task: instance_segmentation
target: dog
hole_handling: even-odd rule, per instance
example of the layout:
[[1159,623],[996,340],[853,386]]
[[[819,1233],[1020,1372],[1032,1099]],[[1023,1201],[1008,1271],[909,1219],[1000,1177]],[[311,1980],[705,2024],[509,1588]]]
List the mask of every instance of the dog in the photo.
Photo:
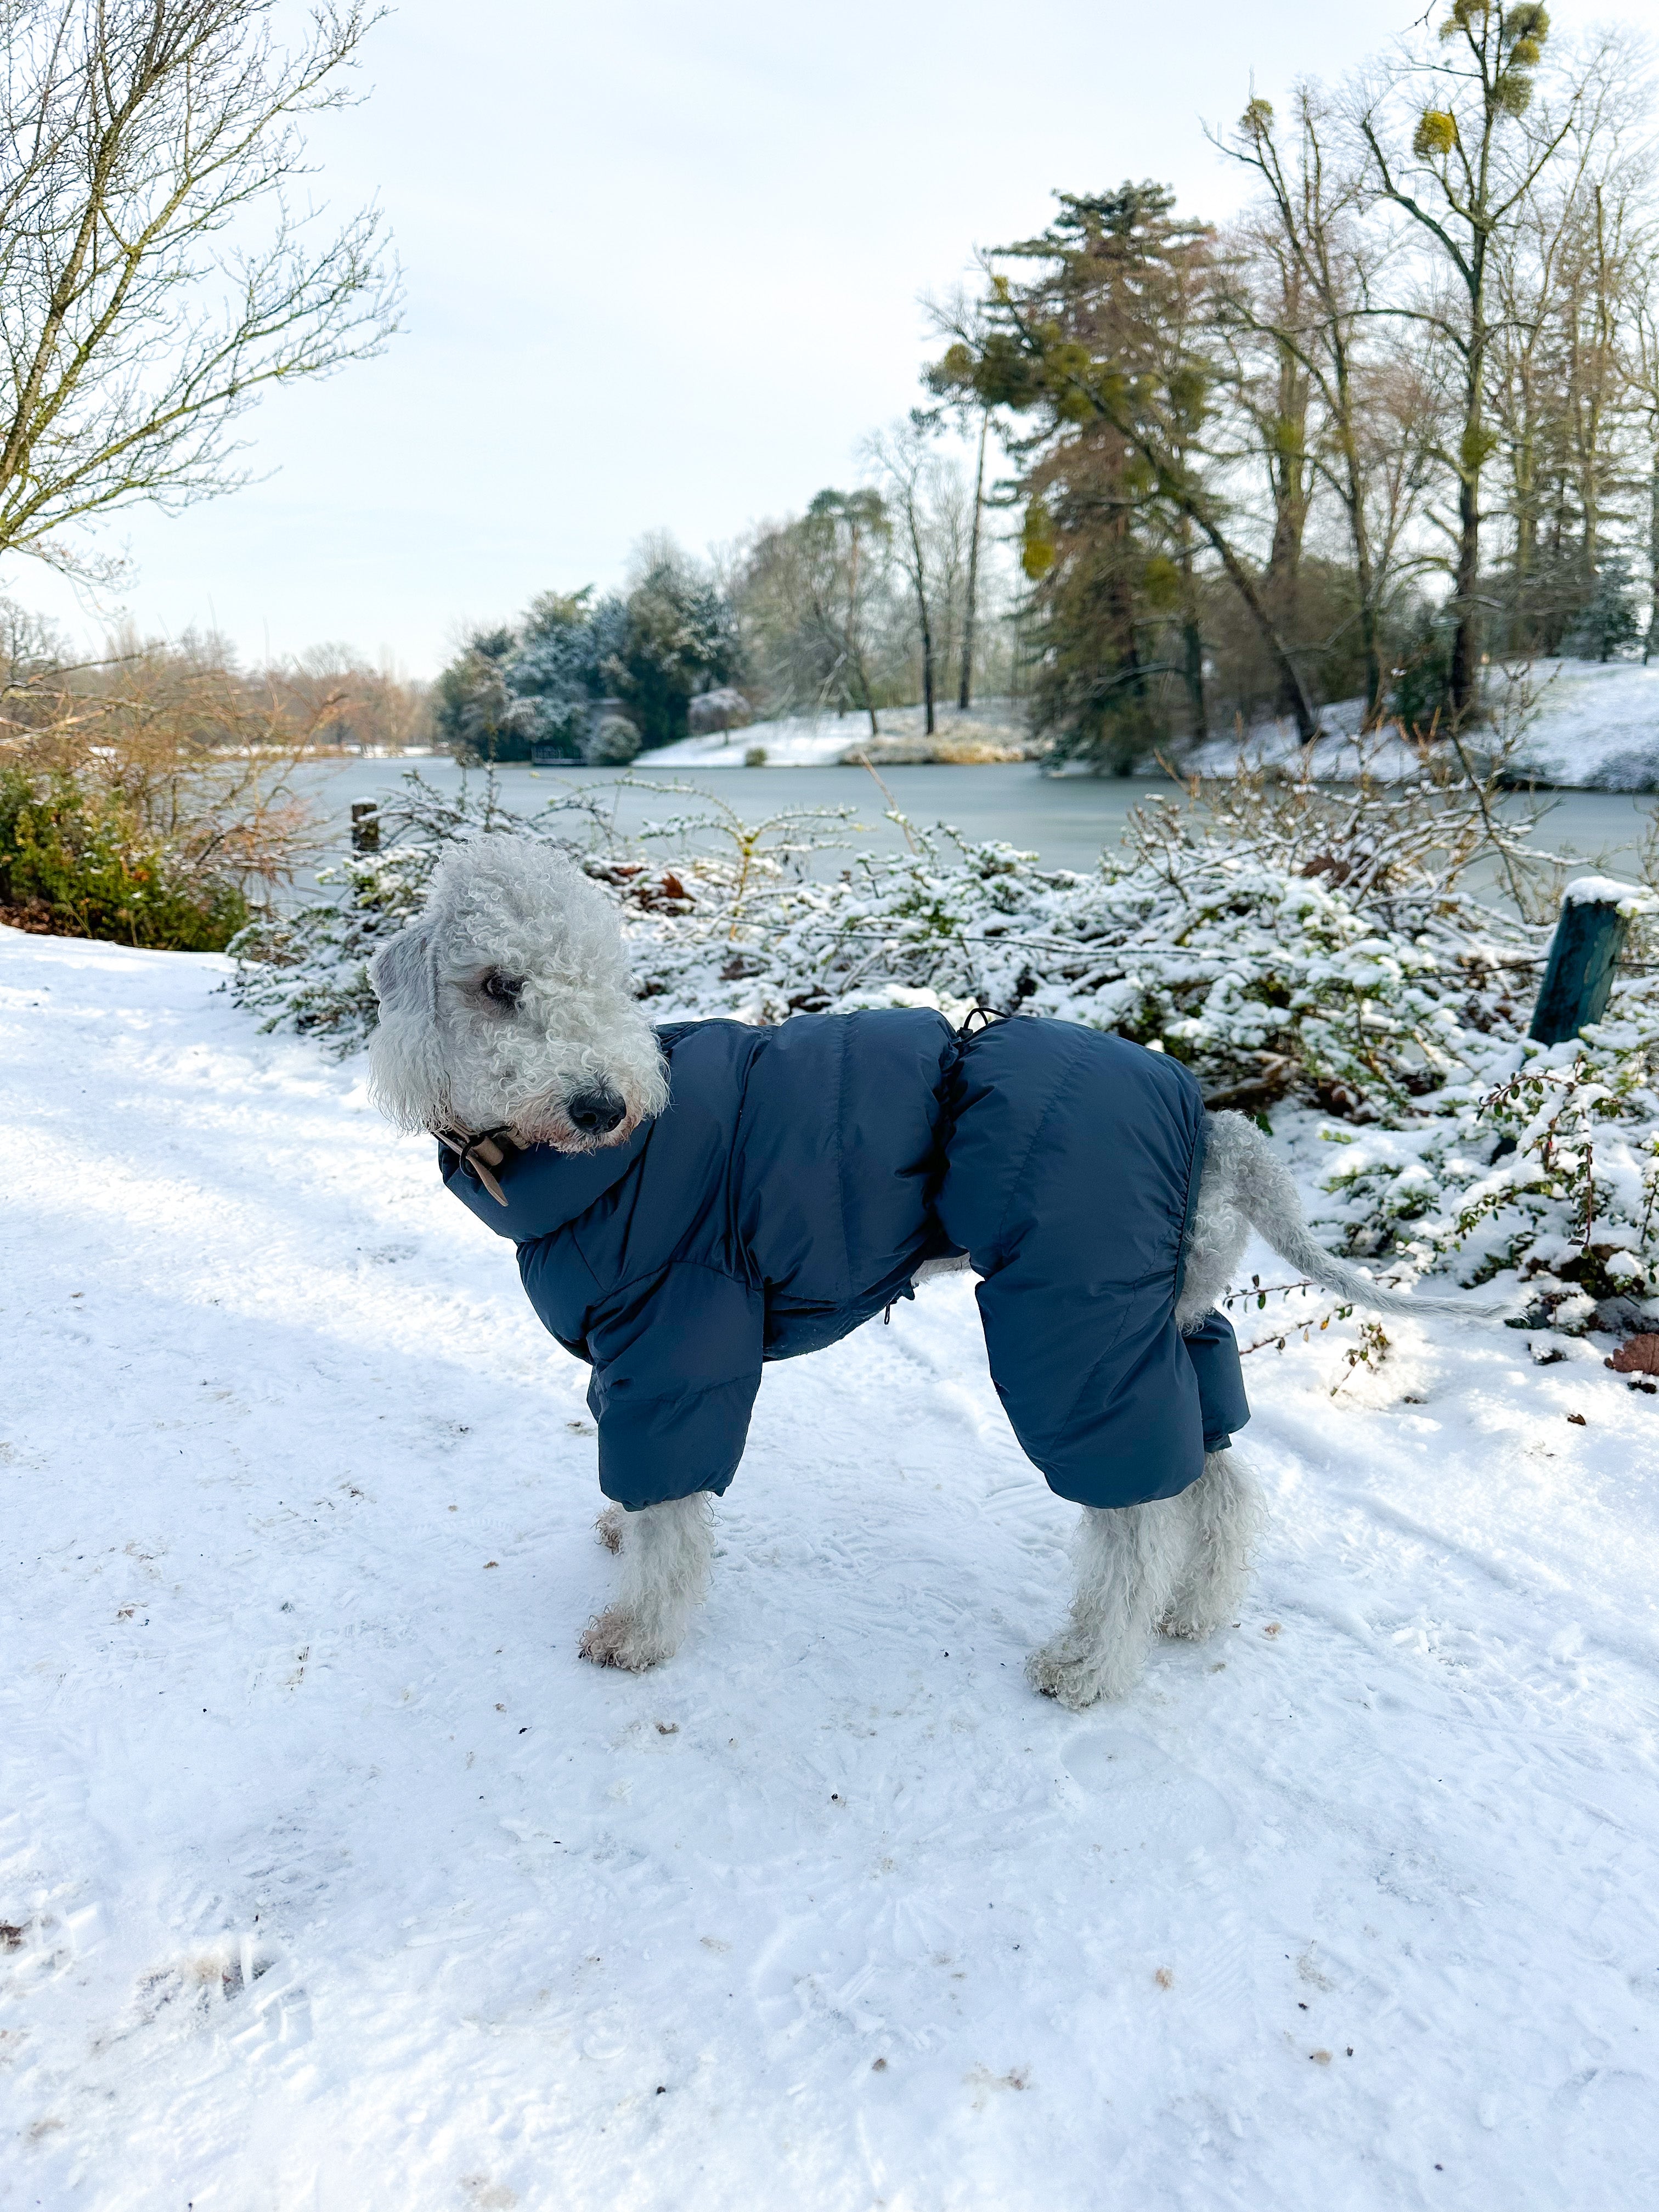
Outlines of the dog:
[[1034,1686],[1073,1710],[1127,1694],[1140,1678],[1155,1634],[1201,1640],[1237,1617],[1264,1513],[1260,1488],[1231,1440],[1248,1416],[1232,1334],[1218,1310],[1252,1229],[1294,1268],[1356,1304],[1389,1313],[1471,1315],[1471,1305],[1398,1295],[1322,1249],[1310,1235],[1290,1176],[1253,1122],[1234,1111],[1206,1115],[1194,1079],[1170,1057],[1068,1023],[1016,1017],[965,1036],[925,1011],[798,1017],[770,1030],[721,1020],[655,1028],[632,987],[616,907],[574,864],[543,842],[491,834],[450,851],[435,871],[424,909],[371,963],[380,1018],[370,1042],[371,1097],[397,1127],[435,1135],[448,1188],[516,1245],[526,1287],[550,1331],[592,1367],[602,1485],[612,1499],[598,1531],[619,1559],[620,1589],[580,1644],[592,1662],[638,1671],[674,1654],[704,1593],[714,1543],[711,1504],[737,1468],[763,1359],[818,1348],[940,1272],[973,1267],[996,1382],[1022,1444],[1060,1494],[1082,1504],[1068,1618],[1027,1662]]

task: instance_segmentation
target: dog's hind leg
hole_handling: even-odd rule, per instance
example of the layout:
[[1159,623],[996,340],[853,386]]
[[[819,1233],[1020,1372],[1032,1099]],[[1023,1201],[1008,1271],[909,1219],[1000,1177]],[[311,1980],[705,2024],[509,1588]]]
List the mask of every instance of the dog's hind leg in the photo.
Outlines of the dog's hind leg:
[[1170,1611],[1188,1557],[1190,1510],[1185,1498],[1114,1509],[1085,1508],[1074,1542],[1076,1583],[1068,1620],[1060,1634],[1030,1656],[1026,1672],[1035,1688],[1074,1711],[1127,1694],[1140,1680],[1154,1629]]
[[694,1610],[704,1594],[713,1549],[713,1520],[705,1493],[696,1492],[688,1497],[622,1515],[617,1524],[608,1513],[599,1524],[602,1541],[620,1555],[621,1586],[616,1601],[588,1625],[580,1641],[580,1655],[594,1663],[634,1671],[645,1670],[672,1656],[683,1639]]
[[594,1527],[596,1537],[604,1548],[614,1555],[621,1553],[628,1516],[623,1507],[613,1503],[605,1509],[596,1521]]
[[1267,1516],[1260,1488],[1239,1455],[1230,1449],[1206,1454],[1202,1477],[1176,1503],[1188,1509],[1188,1552],[1167,1609],[1156,1625],[1165,1634],[1200,1641],[1236,1620],[1248,1589],[1251,1553]]

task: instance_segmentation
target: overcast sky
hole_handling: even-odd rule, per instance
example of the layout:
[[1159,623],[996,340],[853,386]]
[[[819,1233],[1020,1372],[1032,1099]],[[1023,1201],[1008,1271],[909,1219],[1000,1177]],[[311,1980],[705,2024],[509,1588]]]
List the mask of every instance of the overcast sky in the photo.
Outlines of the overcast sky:
[[[319,190],[341,210],[378,198],[406,272],[405,326],[381,359],[265,399],[254,419],[252,465],[267,480],[174,519],[134,510],[107,532],[133,563],[119,599],[80,607],[33,563],[7,563],[0,589],[87,624],[118,606],[150,631],[218,627],[252,660],[336,639],[422,676],[447,659],[462,624],[510,617],[538,591],[615,581],[637,536],[662,526],[698,550],[852,477],[860,436],[911,406],[931,341],[919,297],[960,281],[974,252],[1042,227],[1053,189],[1096,190],[1146,175],[1170,181],[1194,212],[1225,214],[1241,197],[1239,175],[1204,142],[1202,122],[1230,123],[1255,86],[1275,100],[1298,71],[1336,77],[1422,10],[1422,0],[1337,7],[1326,0],[1032,0],[1021,9],[972,0],[845,0],[830,10],[737,1],[606,0],[574,6],[529,0],[404,0],[368,44],[362,106],[314,131]],[[1595,11],[1651,26],[1659,0]]]

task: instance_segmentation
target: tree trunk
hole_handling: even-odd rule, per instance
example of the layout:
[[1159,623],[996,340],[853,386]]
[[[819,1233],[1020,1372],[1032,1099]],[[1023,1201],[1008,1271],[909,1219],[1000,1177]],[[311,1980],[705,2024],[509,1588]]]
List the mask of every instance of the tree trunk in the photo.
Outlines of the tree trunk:
[[964,713],[971,705],[973,658],[975,639],[977,576],[982,505],[982,485],[989,413],[988,407],[982,409],[975,487],[966,593],[965,615],[958,699],[958,707]]
[[1478,378],[1473,378],[1459,476],[1458,533],[1453,605],[1455,615],[1449,686],[1449,705],[1455,729],[1462,731],[1469,724],[1479,707],[1480,677],[1480,629],[1479,599],[1480,536],[1479,446],[1480,434]]
[[871,736],[879,738],[878,722],[867,673],[861,640],[858,636],[858,586],[860,546],[858,529],[855,524],[850,533],[847,623],[843,647],[858,680],[861,694],[860,707],[869,718]]
[[1650,621],[1644,645],[1644,665],[1659,648],[1659,418],[1654,424],[1655,440],[1650,473]]
[[915,509],[914,484],[906,507],[906,519],[912,551],[911,577],[917,600],[921,646],[926,735],[936,734],[933,640],[927,588],[927,572]]
[[1361,724],[1362,732],[1380,727],[1385,712],[1386,684],[1381,651],[1376,586],[1364,503],[1364,490],[1351,423],[1345,431],[1350,464],[1348,512],[1351,543],[1354,559],[1364,674],[1364,703]]
[[1529,391],[1523,396],[1523,430],[1516,448],[1514,466],[1516,497],[1516,548],[1513,599],[1516,611],[1515,643],[1535,650],[1536,628],[1531,602],[1538,553],[1538,520],[1536,497],[1535,434],[1533,425]]
[[[1288,346],[1279,346],[1279,407],[1273,425],[1269,462],[1274,513],[1274,526],[1263,593],[1282,636],[1293,641],[1299,625],[1299,565],[1309,504],[1304,459],[1308,386]],[[1295,699],[1281,671],[1274,712],[1281,716],[1295,713]]]
[[1098,413],[1149,463],[1163,493],[1211,545],[1262,640],[1283,682],[1302,744],[1310,744],[1317,732],[1317,719],[1299,671],[1258,586],[1182,472],[1175,468],[1167,452],[1162,452],[1107,404],[1097,392],[1085,386],[1083,389]]
[[1188,697],[1194,740],[1201,743],[1208,733],[1203,662],[1204,652],[1193,567],[1190,520],[1183,516],[1182,530],[1183,679]]

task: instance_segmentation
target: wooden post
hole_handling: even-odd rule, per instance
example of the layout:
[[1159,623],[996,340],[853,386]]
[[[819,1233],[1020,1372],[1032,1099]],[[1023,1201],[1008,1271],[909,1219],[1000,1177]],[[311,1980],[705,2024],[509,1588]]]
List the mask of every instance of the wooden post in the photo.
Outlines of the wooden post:
[[1567,886],[1529,1031],[1529,1037],[1547,1046],[1574,1038],[1586,1024],[1599,1021],[1607,1008],[1616,965],[1627,933],[1628,918],[1619,911],[1620,902],[1641,896],[1638,888],[1600,877],[1579,878]]
[[377,801],[354,801],[351,805],[351,842],[354,851],[360,853],[378,852],[380,843],[380,828]]

